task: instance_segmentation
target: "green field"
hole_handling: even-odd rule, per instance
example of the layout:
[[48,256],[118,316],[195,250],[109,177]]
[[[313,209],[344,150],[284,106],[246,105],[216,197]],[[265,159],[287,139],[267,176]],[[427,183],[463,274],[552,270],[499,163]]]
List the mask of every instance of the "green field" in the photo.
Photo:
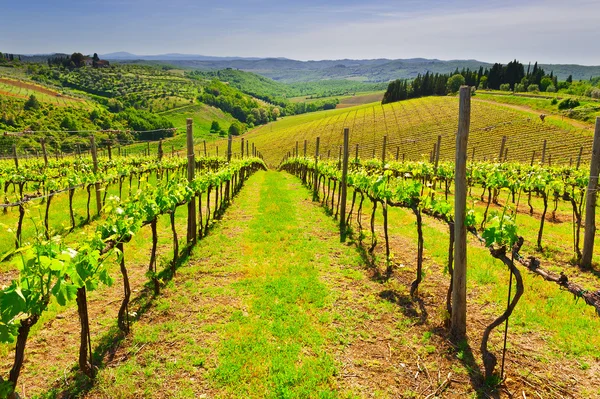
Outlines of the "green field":
[[[387,156],[390,160],[398,154],[412,160],[428,159],[438,135],[442,135],[441,159],[454,159],[454,138],[458,117],[458,99],[454,97],[429,97],[382,105],[370,104],[349,108],[290,117],[255,129],[245,135],[246,139],[265,149],[264,154],[270,164],[277,164],[288,151],[292,151],[297,141],[301,150],[306,139],[309,154],[314,154],[316,137],[320,137],[320,153],[325,157],[328,153],[337,158],[342,139],[342,132],[345,127],[350,128],[350,144],[354,155],[355,144],[359,144],[359,157],[366,158],[381,154],[383,135],[388,139]],[[582,145],[587,160],[591,151],[592,137],[589,131],[560,121],[548,120],[542,123],[538,114],[481,101],[474,97],[472,104],[469,152],[475,151],[475,159],[497,159],[502,136],[507,136],[508,160],[528,162],[536,150],[536,160],[540,158],[544,140],[548,140],[546,157],[552,156],[552,163],[569,163],[571,159],[576,159]]]

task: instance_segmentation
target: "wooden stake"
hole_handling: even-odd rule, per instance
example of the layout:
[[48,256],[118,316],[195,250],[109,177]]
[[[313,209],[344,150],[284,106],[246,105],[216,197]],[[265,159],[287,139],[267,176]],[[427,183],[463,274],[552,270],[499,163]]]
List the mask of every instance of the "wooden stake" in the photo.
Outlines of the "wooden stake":
[[399,149],[400,149],[398,145],[395,158],[396,161],[400,160],[399,159]]
[[499,155],[498,158],[498,162],[502,162],[504,154],[504,150],[507,138],[508,137],[504,136],[502,138]]
[[313,200],[317,200],[318,198],[317,186],[318,182],[318,165],[319,153],[320,137],[317,137],[316,140],[315,161],[315,169],[313,174],[314,179],[313,186]]
[[227,157],[227,162],[229,162],[231,161],[232,149],[232,136],[230,133],[228,136]]
[[[98,170],[97,151],[94,135],[91,135],[90,138],[91,150],[93,162],[93,169],[96,174]],[[100,183],[96,181],[95,186],[96,201],[97,209],[97,215],[100,215],[102,207],[102,203],[100,187]]]
[[542,165],[545,163],[546,150],[547,144],[547,140],[544,140],[543,144],[542,155],[541,161]]
[[577,165],[576,168],[579,169],[580,167],[582,154],[583,152],[583,146],[581,146],[580,149],[577,161]]
[[440,135],[438,135],[436,148],[435,159],[435,169],[437,172],[439,162],[440,154],[441,142],[442,136]]
[[41,145],[44,159],[44,163],[46,168],[48,167],[48,160],[46,148],[45,142],[45,138],[42,138],[41,141]]
[[304,157],[306,158],[307,150],[307,140],[304,140],[303,156]]
[[581,262],[581,266],[585,268],[591,268],[595,234],[596,233],[595,218],[596,204],[598,185],[598,176],[600,172],[600,117],[597,117],[596,122],[594,138],[592,150],[592,158],[590,164],[590,174],[586,196],[585,231],[582,257]]
[[454,264],[452,296],[451,335],[455,342],[465,339],[466,334],[466,316],[467,312],[466,303],[467,298],[466,291],[467,262],[466,229],[465,225],[467,188],[466,173],[467,147],[470,123],[471,99],[469,86],[460,86],[459,123],[456,141],[455,176],[455,221],[454,225],[455,233]]
[[17,152],[16,148],[16,144],[13,144],[12,149],[15,166],[18,171],[19,169],[19,165]]
[[349,129],[344,127],[343,136],[343,150],[342,171],[342,175],[340,185],[341,192],[340,215],[340,238],[341,242],[345,242],[346,230],[346,211],[347,189],[347,175],[348,169],[349,147]]
[[203,140],[204,156],[205,157],[207,157],[207,151],[206,140]]
[[382,157],[382,162],[384,165],[386,160],[387,144],[387,136],[383,136],[383,140]]
[[241,138],[241,159],[245,158],[244,157],[244,138]]
[[[193,120],[190,118],[187,119],[187,171],[188,182],[193,182],[195,175],[195,159],[193,137]],[[190,243],[195,244],[197,239],[197,231],[195,197],[194,195],[188,203],[187,237],[187,242]]]

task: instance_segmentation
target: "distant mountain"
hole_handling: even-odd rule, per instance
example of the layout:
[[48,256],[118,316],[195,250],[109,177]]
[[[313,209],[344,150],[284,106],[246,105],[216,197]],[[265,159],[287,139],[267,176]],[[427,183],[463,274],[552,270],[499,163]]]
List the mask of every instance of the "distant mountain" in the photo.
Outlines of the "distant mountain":
[[244,60],[259,60],[260,58],[227,57],[219,57],[199,55],[187,54],[173,53],[154,55],[138,55],[127,52],[116,52],[112,53],[98,55],[100,58],[113,61],[128,60],[137,60],[160,61],[185,60],[194,61],[221,61]]

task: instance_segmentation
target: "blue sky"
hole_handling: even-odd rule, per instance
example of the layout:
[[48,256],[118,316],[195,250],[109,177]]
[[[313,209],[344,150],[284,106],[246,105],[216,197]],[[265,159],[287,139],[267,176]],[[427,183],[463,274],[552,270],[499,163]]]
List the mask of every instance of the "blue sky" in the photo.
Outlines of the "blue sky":
[[600,13],[600,0],[514,0],[380,1],[376,2],[331,0],[321,1],[224,0],[218,1],[186,0],[1,0],[0,51],[16,53],[80,52],[84,53],[126,51],[138,54],[184,53],[223,56],[287,57],[301,60],[355,58],[404,58],[473,59],[504,63],[516,58],[524,62],[600,64],[598,17]]

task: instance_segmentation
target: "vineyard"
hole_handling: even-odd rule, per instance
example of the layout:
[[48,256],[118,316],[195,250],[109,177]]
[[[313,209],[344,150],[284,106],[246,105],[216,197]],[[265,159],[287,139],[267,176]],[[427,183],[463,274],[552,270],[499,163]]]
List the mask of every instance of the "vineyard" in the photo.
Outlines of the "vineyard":
[[[359,144],[359,156],[365,159],[381,155],[383,136],[387,136],[387,159],[392,159],[419,160],[428,159],[438,136],[442,136],[440,159],[446,160],[454,158],[454,140],[457,121],[457,99],[450,97],[429,97],[382,105],[368,105],[305,116],[294,116],[268,126],[256,128],[246,137],[264,149],[269,148],[264,154],[267,162],[276,165],[298,141],[302,150],[303,144],[307,139],[307,154],[313,154],[315,149],[315,137],[321,137],[321,154],[337,158],[342,141],[341,131],[345,126],[350,129],[353,143]],[[569,128],[542,121],[537,115],[510,109],[497,105],[477,101],[476,95],[473,100],[471,134],[469,141],[470,157],[480,161],[498,159],[502,137],[507,136],[504,156],[508,161],[527,162],[541,162],[544,143],[547,139],[545,161],[554,164],[576,163],[581,147],[586,160],[591,154],[591,134],[586,131]]]
[[[0,397],[134,397],[501,397],[593,397],[597,395],[600,315],[599,251],[589,244],[591,194],[596,192],[597,178],[589,169],[593,141],[590,133],[541,120],[533,115],[473,99],[468,142],[461,167],[457,156],[458,99],[447,97],[418,99],[383,105],[373,104],[281,119],[239,136],[216,141],[193,135],[194,126],[203,131],[213,117],[234,121],[219,111],[189,104],[168,112],[178,125],[186,118],[187,132],[169,139],[97,150],[92,130],[88,145],[69,155],[26,157],[0,161],[1,212],[0,271]],[[464,330],[459,340],[455,335],[460,280],[465,291]],[[455,254],[468,243],[469,258],[464,277],[457,277],[466,261]],[[464,224],[455,224],[459,197],[465,199]],[[280,172],[267,171],[267,164],[279,164]],[[456,232],[463,225],[466,241]],[[329,217],[339,225],[340,236]]]

